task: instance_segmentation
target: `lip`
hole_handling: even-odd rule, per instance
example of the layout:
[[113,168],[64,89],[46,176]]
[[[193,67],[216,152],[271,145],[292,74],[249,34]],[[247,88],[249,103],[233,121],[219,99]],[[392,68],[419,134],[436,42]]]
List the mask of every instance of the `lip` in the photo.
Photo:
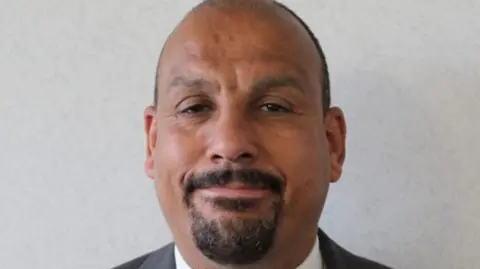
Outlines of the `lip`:
[[268,195],[269,191],[264,189],[257,189],[239,188],[217,187],[213,188],[210,188],[198,190],[201,194],[206,196],[213,197],[221,197],[233,199],[259,199],[264,197]]

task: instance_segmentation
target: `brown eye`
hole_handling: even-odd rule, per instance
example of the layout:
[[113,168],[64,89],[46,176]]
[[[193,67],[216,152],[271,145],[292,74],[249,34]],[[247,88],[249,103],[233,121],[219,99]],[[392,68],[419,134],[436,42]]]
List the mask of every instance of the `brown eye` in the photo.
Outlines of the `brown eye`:
[[211,110],[211,107],[207,105],[203,104],[195,104],[190,106],[189,106],[181,110],[180,113],[185,114],[197,114],[207,112]]
[[290,109],[289,109],[284,106],[278,104],[272,103],[266,103],[261,106],[261,109],[266,112],[275,113],[285,113],[290,112]]

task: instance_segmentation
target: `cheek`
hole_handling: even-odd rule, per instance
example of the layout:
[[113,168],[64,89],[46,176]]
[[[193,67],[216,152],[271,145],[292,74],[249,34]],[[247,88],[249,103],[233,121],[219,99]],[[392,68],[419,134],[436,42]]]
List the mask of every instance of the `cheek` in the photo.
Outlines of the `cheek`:
[[182,200],[183,198],[183,193],[182,180],[184,176],[194,165],[197,159],[199,150],[194,146],[198,144],[191,138],[196,136],[178,134],[174,129],[170,129],[169,131],[158,133],[158,138],[155,150],[155,169],[156,173],[155,186],[160,205],[167,215],[171,212],[179,211],[183,206]]
[[286,207],[298,212],[313,210],[317,210],[318,206],[322,206],[328,186],[330,165],[329,164],[325,138],[324,138],[315,131],[301,131],[296,131],[290,131],[281,135],[277,135],[275,141],[270,140],[269,148],[271,149],[270,156],[275,159],[274,162],[277,166],[286,176],[286,188],[285,199]]
[[326,149],[323,145],[322,138],[314,135],[298,134],[296,138],[288,142],[284,142],[282,152],[277,153],[281,158],[281,164],[284,168],[284,172],[287,179],[284,199],[283,221],[284,229],[291,230],[297,230],[305,227],[316,226],[323,210],[324,205],[329,184],[329,178],[328,174],[329,165],[325,158]]
[[155,150],[155,164],[158,175],[160,179],[165,179],[169,180],[172,176],[184,173],[193,166],[200,156],[202,150],[200,141],[197,141],[198,135],[193,131],[186,130],[177,124],[169,123],[159,127],[157,142]]

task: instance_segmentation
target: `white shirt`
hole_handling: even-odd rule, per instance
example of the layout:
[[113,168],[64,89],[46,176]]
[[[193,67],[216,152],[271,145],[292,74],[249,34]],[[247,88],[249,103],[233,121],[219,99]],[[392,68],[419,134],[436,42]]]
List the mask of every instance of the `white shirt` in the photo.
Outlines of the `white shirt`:
[[[315,244],[310,253],[307,257],[302,264],[301,264],[295,269],[325,269],[325,268],[320,251],[318,238],[316,238]],[[178,249],[176,245],[175,246],[175,255],[174,253],[175,258],[176,268],[179,269],[191,269],[184,259],[183,258]]]

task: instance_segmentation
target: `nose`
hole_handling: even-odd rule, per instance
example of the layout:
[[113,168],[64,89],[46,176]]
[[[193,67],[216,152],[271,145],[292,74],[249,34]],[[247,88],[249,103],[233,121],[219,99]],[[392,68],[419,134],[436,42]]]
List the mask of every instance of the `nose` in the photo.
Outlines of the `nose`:
[[217,164],[236,164],[245,165],[253,163],[256,160],[258,152],[255,143],[255,137],[251,128],[245,120],[232,117],[224,117],[218,121],[211,135],[208,151],[208,156],[211,162]]

